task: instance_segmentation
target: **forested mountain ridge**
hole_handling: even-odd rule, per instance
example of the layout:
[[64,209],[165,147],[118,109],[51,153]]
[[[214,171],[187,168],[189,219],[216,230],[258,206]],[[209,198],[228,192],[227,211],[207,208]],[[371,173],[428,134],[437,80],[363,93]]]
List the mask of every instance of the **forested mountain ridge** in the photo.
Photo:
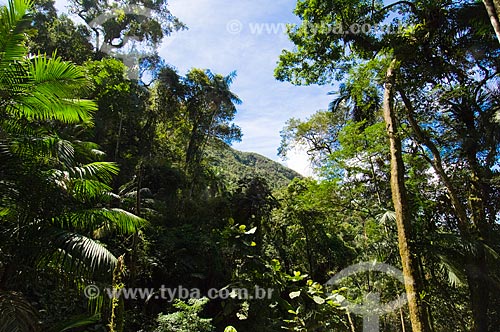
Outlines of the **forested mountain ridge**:
[[240,180],[246,177],[261,177],[266,179],[269,183],[270,188],[277,189],[287,186],[294,178],[302,178],[303,176],[293,170],[286,167],[281,164],[261,155],[256,153],[239,151],[222,142],[215,147],[207,148],[207,161],[210,165],[215,166],[228,181],[234,185]]

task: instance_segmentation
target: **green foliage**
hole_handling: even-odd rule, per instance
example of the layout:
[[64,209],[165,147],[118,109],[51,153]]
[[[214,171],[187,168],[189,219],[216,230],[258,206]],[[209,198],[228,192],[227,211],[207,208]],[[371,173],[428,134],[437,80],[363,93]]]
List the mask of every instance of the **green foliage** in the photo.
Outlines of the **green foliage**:
[[73,330],[71,329],[79,328],[95,324],[99,322],[101,318],[100,314],[90,316],[86,315],[80,315],[68,320],[66,320],[57,324],[47,332],[65,332]]
[[341,329],[347,326],[344,316],[339,304],[336,300],[337,290],[329,291],[319,283],[307,278],[308,276],[295,271],[293,276],[287,276],[291,281],[296,284],[306,279],[306,283],[294,291],[289,293],[290,303],[292,309],[288,309],[288,315],[292,319],[284,319],[285,326],[281,328],[291,331],[310,331],[318,328]]
[[203,318],[199,317],[199,315],[203,309],[203,308],[208,302],[208,298],[204,298],[200,299],[191,299],[187,301],[187,303],[177,299],[173,305],[178,311],[168,314],[160,314],[157,319],[158,327],[153,331],[158,332],[190,332],[194,331],[205,332],[209,332],[214,331],[214,327],[211,324],[211,319]]
[[326,84],[339,77],[336,73],[347,72],[352,65],[356,63],[356,59],[350,53],[344,51],[349,48],[355,53],[361,54],[365,58],[369,58],[374,55],[377,50],[384,47],[384,36],[377,35],[374,30],[367,33],[354,33],[350,28],[355,24],[362,24],[366,23],[374,26],[381,23],[385,16],[385,11],[381,9],[383,5],[383,1],[343,1],[339,0],[329,1],[302,0],[297,2],[295,13],[302,21],[300,25],[294,25],[289,29],[288,34],[291,41],[297,46],[295,51],[284,50],[281,55],[279,63],[275,71],[275,75],[278,80],[289,81],[295,84]]
[[171,121],[162,128],[167,131],[163,135],[173,136],[182,144],[181,151],[183,151],[185,169],[193,172],[200,163],[207,143],[213,140],[221,140],[228,144],[241,139],[241,132],[240,128],[231,123],[236,113],[236,104],[242,103],[238,97],[233,93],[229,89],[236,75],[234,72],[226,76],[213,73],[209,70],[191,69],[184,78],[179,77],[176,72],[169,68],[163,68],[159,75],[156,87],[159,91],[170,88],[175,95],[168,94],[156,95],[156,102],[158,106],[172,101],[176,108],[169,110]]
[[327,158],[337,147],[338,136],[339,132],[346,122],[347,114],[343,114],[342,110],[336,114],[329,111],[318,111],[305,121],[293,118],[288,120],[284,128],[281,132],[281,143],[278,151],[278,155],[285,159],[288,152],[296,147],[301,148],[305,148],[313,164],[317,166],[325,162]]
[[57,16],[53,1],[47,0],[37,0],[35,3],[35,12],[33,16],[32,31],[28,31],[30,35],[28,44],[30,52],[35,54],[42,53],[52,54],[56,52],[60,56],[67,61],[71,61],[77,64],[81,64],[88,60],[93,59],[95,55],[91,41],[91,32],[86,26],[75,24],[70,18],[65,15]]
[[[80,68],[55,56],[50,58],[45,55],[28,57],[24,30],[28,21],[26,14],[33,4],[23,1],[14,1],[1,9],[0,19],[2,23],[0,53],[0,108],[3,115],[0,122],[2,152],[0,202],[4,213],[2,217],[2,267],[2,288],[28,290],[25,282],[30,280],[30,272],[51,274],[65,281],[73,277],[72,284],[78,287],[92,279],[109,277],[116,261],[115,257],[104,245],[93,238],[93,232],[99,229],[133,234],[145,221],[121,209],[108,208],[112,197],[110,183],[119,170],[115,164],[97,161],[93,158],[102,156],[95,144],[80,141],[75,133],[67,134],[80,126],[87,129],[92,126],[92,114],[96,107],[95,103],[81,98],[87,82]],[[30,312],[20,301],[12,304],[14,310],[19,310],[27,317],[19,319],[18,323],[29,322],[27,316]],[[1,328],[16,330],[11,321],[4,321]],[[2,317],[11,316],[2,305]],[[16,233],[13,237],[4,235]]]
[[[491,274],[488,270],[496,270],[496,263],[486,259],[486,251],[476,244],[461,257],[449,252],[450,256],[432,257],[437,248],[431,249],[431,243],[439,243],[435,235],[442,231],[460,234],[466,244],[491,237],[487,235],[494,231],[492,211],[499,211],[490,194],[497,191],[496,186],[487,185],[498,169],[498,136],[492,131],[498,85],[496,81],[498,44],[490,30],[484,28],[490,24],[481,2],[415,1],[402,1],[384,6],[382,2],[358,1],[298,1],[295,12],[303,22],[289,30],[289,37],[297,47],[292,51],[283,51],[275,74],[278,79],[290,81],[295,84],[328,83],[347,75],[337,99],[330,105],[333,112],[340,106],[350,106],[363,116],[354,116],[356,123],[344,127],[346,136],[339,135],[339,149],[330,154],[333,162],[324,166],[328,179],[335,179],[344,194],[351,198],[350,208],[381,213],[379,208],[392,209],[387,204],[387,159],[382,138],[377,142],[376,138],[383,128],[377,125],[377,118],[365,116],[378,112],[377,96],[383,88],[387,61],[397,59],[393,115],[398,122],[400,136],[395,138],[403,142],[404,158],[408,171],[406,177],[418,250],[430,249],[419,258],[421,273],[432,273],[439,283],[451,276],[456,282],[461,274],[467,278],[476,330],[486,329],[487,321],[495,317],[487,311],[488,292],[497,293],[492,289],[480,284],[479,280]],[[346,30],[352,23],[376,25],[382,23],[394,26],[403,23],[405,28],[356,34]],[[365,238],[371,233],[385,248],[394,234],[380,237],[382,229],[374,227],[369,214],[364,214]],[[432,294],[440,301],[451,296],[444,287]],[[443,275],[434,271],[444,264],[452,274]],[[344,33],[331,33],[332,24],[341,26]],[[365,240],[364,254],[371,253],[370,241]],[[458,268],[465,257],[470,261],[469,267]],[[387,251],[379,250],[378,255],[388,259]],[[442,327],[443,316],[434,316]],[[467,329],[468,320],[462,320],[463,330]],[[373,204],[372,196],[377,197],[379,207]],[[458,246],[447,243],[450,248]]]
[[107,47],[110,47],[115,50],[132,46],[127,44],[129,38],[133,37],[142,48],[149,48],[152,52],[156,52],[156,48],[162,40],[172,32],[187,28],[184,24],[177,19],[167,8],[167,1],[127,1],[113,2],[105,0],[86,1],[72,0],[70,3],[70,10],[91,27],[95,43],[95,51],[99,56],[101,51]]

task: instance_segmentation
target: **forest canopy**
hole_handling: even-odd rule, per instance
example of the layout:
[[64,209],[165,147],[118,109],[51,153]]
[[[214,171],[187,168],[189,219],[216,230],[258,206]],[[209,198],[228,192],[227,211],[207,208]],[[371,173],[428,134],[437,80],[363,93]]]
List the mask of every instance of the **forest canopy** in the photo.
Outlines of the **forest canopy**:
[[[412,1],[297,0],[294,12],[300,23],[289,25],[287,35],[293,45],[276,59],[275,79],[298,85],[330,85],[331,103],[307,118],[290,117],[282,131],[278,154],[285,159],[295,147],[305,150],[316,176],[308,178],[258,154],[234,150],[230,145],[244,138],[235,118],[242,101],[233,88],[237,72],[221,73],[195,66],[183,75],[157,53],[159,45],[173,32],[189,28],[170,11],[168,1],[70,1],[69,14],[58,13],[52,0],[10,0],[0,8],[0,332],[48,332],[295,331],[363,331],[369,327],[385,331],[496,331],[500,323],[500,42],[499,3],[495,1]],[[132,45],[145,52],[127,63]],[[390,26],[386,29],[352,30],[354,26]]]

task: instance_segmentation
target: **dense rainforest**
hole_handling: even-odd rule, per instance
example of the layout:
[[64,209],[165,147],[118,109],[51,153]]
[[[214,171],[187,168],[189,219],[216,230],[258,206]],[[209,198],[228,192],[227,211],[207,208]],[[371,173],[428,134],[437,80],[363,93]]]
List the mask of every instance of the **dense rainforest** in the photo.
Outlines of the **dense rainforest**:
[[[305,119],[291,118],[281,132],[280,156],[284,158],[295,147],[306,151],[317,176],[308,179],[262,156],[234,150],[230,144],[242,139],[242,131],[234,121],[240,99],[231,89],[236,73],[222,74],[195,67],[183,75],[158,55],[158,45],[175,31],[189,28],[169,10],[167,0],[69,0],[70,15],[58,13],[53,0],[10,0],[0,8],[0,332],[84,332],[335,331],[492,332],[500,330],[500,310],[500,4],[496,1],[415,0],[387,2],[375,0],[297,0],[295,13],[301,24],[289,25],[287,35],[294,45],[277,59],[275,78],[298,85],[331,85],[331,103]],[[131,40],[145,55],[130,62]]]

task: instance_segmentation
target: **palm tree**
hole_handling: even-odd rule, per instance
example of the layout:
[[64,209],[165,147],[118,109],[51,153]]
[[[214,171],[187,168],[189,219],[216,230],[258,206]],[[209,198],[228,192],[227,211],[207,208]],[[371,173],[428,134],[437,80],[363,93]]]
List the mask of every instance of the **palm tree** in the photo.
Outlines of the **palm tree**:
[[241,133],[240,128],[230,124],[236,113],[236,104],[240,104],[241,100],[235,94],[230,91],[230,87],[236,75],[234,71],[226,76],[215,74],[208,70],[192,69],[187,75],[186,84],[189,88],[189,92],[187,98],[187,108],[188,116],[192,126],[190,137],[186,153],[186,169],[193,165],[199,164],[204,147],[208,140],[214,138],[222,140],[228,143],[241,138]]
[[86,81],[80,69],[74,65],[63,61],[54,54],[50,57],[44,55],[28,56],[24,31],[30,24],[29,13],[33,4],[31,0],[10,0],[8,5],[0,8],[0,238],[0,331],[36,331],[38,327],[35,311],[17,290],[29,279],[30,272],[42,271],[55,274],[70,280],[78,287],[98,277],[110,283],[117,258],[97,240],[113,232],[125,234],[134,233],[145,222],[140,218],[120,209],[110,207],[114,195],[109,184],[119,168],[113,163],[97,161],[103,154],[95,144],[78,140],[75,134],[79,128],[92,126],[92,113],[96,108],[94,102],[76,97],[85,86]]

